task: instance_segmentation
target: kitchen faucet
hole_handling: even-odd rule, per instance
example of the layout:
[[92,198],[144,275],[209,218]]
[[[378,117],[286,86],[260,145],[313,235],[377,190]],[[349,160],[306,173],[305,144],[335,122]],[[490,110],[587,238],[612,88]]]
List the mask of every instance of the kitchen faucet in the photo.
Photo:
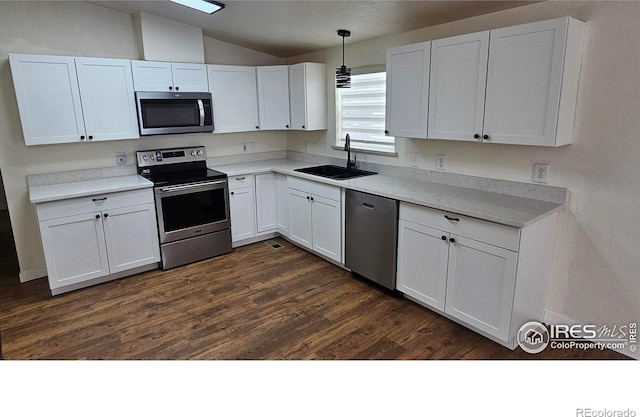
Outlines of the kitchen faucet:
[[356,159],[355,152],[354,155],[354,159],[352,162],[350,157],[351,151],[350,140],[350,136],[347,132],[345,139],[345,145],[344,150],[348,153],[347,156],[347,162],[346,167],[347,169],[351,168],[355,168],[357,162]]

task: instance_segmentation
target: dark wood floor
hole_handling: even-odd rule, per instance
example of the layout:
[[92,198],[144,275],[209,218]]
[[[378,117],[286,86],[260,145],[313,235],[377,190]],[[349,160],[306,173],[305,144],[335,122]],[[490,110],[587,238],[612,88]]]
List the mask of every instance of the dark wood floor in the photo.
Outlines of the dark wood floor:
[[2,241],[2,254],[6,259],[0,260],[0,328],[5,359],[569,359],[616,359],[625,357],[612,351],[547,350],[539,355],[530,355],[518,349],[511,351],[399,296],[354,278],[347,272],[280,239],[283,249],[275,250],[263,243],[242,247],[231,254],[168,271],[153,271],[54,297],[50,296],[45,278],[18,285],[15,257],[5,237]]

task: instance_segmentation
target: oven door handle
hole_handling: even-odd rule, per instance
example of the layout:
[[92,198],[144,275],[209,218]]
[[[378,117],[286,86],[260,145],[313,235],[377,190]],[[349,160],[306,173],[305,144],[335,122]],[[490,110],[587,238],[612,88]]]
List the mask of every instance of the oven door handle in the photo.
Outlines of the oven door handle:
[[198,99],[197,101],[199,109],[200,119],[200,126],[203,127],[205,122],[205,116],[203,100],[202,99]]
[[220,180],[216,181],[206,182],[201,183],[181,185],[172,186],[168,187],[164,187],[160,188],[160,191],[165,192],[170,192],[179,191],[198,188],[221,184],[225,184],[227,180]]

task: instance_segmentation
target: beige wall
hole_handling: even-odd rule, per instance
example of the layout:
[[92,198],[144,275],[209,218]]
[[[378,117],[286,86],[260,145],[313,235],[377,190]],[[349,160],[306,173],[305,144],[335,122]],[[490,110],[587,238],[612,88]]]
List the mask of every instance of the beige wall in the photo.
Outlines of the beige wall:
[[[286,138],[284,132],[252,132],[245,134],[199,134],[163,136],[132,140],[25,147],[23,138],[7,54],[11,52],[41,54],[141,59],[136,27],[133,17],[127,14],[84,2],[8,2],[0,1],[0,162],[16,244],[22,279],[36,278],[45,274],[45,265],[34,208],[29,201],[26,176],[31,174],[115,166],[115,152],[126,152],[128,164],[135,165],[134,154],[138,150],[179,145],[206,145],[209,157],[242,153],[242,142],[257,142],[257,152],[286,149]],[[220,63],[215,58],[222,55],[227,63],[245,65],[282,63],[280,58],[204,38],[206,63]]]
[[[348,45],[346,51],[346,64],[355,67],[384,63],[386,48],[417,42],[568,15],[587,22],[587,27],[577,110],[575,141],[572,145],[554,149],[531,147],[398,138],[398,158],[358,154],[358,159],[398,165],[409,165],[409,152],[420,152],[424,169],[435,169],[435,154],[446,154],[448,172],[527,182],[531,182],[534,162],[550,162],[550,185],[566,187],[571,191],[570,203],[559,222],[553,278],[549,286],[547,306],[550,311],[580,322],[620,324],[640,319],[640,188],[639,135],[640,129],[640,24],[640,4],[632,2],[560,2],[542,3],[401,34]],[[335,122],[333,72],[342,59],[340,47],[294,58],[287,62],[315,61],[327,63],[329,129],[312,137],[299,133],[288,133],[288,149],[302,151],[304,141],[310,140],[311,152],[342,157],[345,153],[329,148],[335,141]]]

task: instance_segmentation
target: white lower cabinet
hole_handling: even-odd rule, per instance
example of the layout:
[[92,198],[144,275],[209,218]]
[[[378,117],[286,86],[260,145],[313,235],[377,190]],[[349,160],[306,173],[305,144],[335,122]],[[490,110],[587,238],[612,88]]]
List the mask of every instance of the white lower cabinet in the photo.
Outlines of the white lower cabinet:
[[342,225],[341,192],[340,188],[293,177],[288,178],[289,239],[326,257],[341,263],[342,259]]
[[272,172],[267,174],[260,174],[255,176],[256,211],[257,233],[263,233],[272,232],[277,229],[277,215],[276,192],[276,177]]
[[80,288],[79,284],[95,279],[121,273],[141,267],[154,264],[160,261],[159,245],[155,209],[152,189],[147,189],[36,204],[47,268],[49,284],[53,294],[57,294],[66,291],[65,287],[74,286],[68,289]]
[[229,178],[229,193],[232,242],[235,242],[251,238],[256,236],[256,208],[254,192],[253,175],[244,175]]
[[289,220],[288,197],[288,193],[287,176],[280,174],[275,174],[276,188],[276,220],[277,230],[282,236],[289,237]]
[[451,318],[512,349],[516,346],[515,336],[521,325],[530,320],[542,320],[544,312],[544,299],[546,282],[550,272],[557,214],[552,214],[541,220],[521,229],[405,203],[400,204],[397,289],[414,300]]

